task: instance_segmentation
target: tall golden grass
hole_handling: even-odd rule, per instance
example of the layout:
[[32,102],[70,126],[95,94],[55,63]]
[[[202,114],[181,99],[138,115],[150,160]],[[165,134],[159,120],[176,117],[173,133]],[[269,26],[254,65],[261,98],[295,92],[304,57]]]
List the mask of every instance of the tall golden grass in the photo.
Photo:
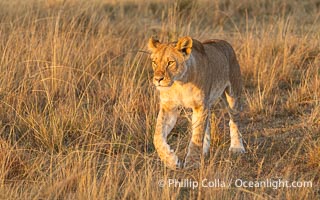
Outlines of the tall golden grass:
[[[134,0],[130,1],[89,1],[75,0],[69,1],[49,0],[1,1],[0,7],[0,199],[215,199],[319,199],[320,146],[320,3],[316,0],[302,1],[298,0],[276,1],[267,0],[221,1],[155,1]],[[155,152],[152,141],[158,109],[157,94],[151,84],[152,71],[146,48],[147,38],[157,34],[162,41],[176,40],[179,36],[189,35],[200,40],[212,38],[226,39],[234,46],[242,70],[244,86],[241,131],[246,142],[247,153],[241,156],[231,156],[228,152],[229,139],[226,110],[217,103],[211,111],[217,114],[213,117],[211,156],[198,171],[172,171],[165,168]],[[262,180],[279,179],[291,181],[312,181],[312,187],[290,188],[283,187],[276,189],[268,187],[238,187],[234,184],[227,188],[219,187],[181,187],[169,185],[168,180],[188,180],[199,183],[203,180]],[[169,141],[181,157],[185,154],[185,147],[190,137],[190,129],[187,123],[190,117],[189,111],[184,109]],[[162,179],[165,183],[164,187],[158,186]]]

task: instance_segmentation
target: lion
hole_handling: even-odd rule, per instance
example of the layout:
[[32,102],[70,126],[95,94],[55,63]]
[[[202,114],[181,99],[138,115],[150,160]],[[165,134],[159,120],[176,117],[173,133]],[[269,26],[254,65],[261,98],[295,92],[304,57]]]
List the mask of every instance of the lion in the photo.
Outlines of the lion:
[[[238,128],[240,108],[240,97],[242,88],[241,81],[241,71],[234,51],[231,45],[225,41],[214,39],[201,42],[188,36],[180,38],[177,42],[163,43],[153,37],[149,39],[148,46],[151,53],[153,72],[153,83],[160,94],[160,109],[157,120],[154,137],[154,146],[160,158],[166,166],[172,169],[185,168],[198,168],[201,164],[201,158],[208,156],[210,145],[210,108],[219,97],[225,102],[230,118],[229,122],[231,142],[229,150],[234,153],[245,153],[241,135]],[[180,161],[174,151],[170,147],[167,142],[167,138],[176,123],[179,112],[179,107],[191,108],[193,112],[192,117],[192,134],[187,153],[184,162]]]

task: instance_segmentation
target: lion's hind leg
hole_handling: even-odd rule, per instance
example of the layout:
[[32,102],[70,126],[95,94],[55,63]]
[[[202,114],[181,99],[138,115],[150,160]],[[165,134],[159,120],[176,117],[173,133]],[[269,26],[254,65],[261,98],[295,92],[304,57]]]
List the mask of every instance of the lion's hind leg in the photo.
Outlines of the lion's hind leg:
[[210,148],[211,134],[211,130],[210,115],[210,111],[206,120],[206,124],[205,133],[203,141],[203,155],[204,157],[208,157],[209,155]]
[[231,88],[227,88],[225,92],[222,95],[222,99],[223,101],[226,105],[230,119],[229,123],[230,131],[231,144],[229,150],[230,152],[237,153],[245,153],[245,149],[243,145],[242,136],[238,128],[238,126],[240,119],[240,114],[239,110],[240,110],[239,98],[235,97],[230,89]]

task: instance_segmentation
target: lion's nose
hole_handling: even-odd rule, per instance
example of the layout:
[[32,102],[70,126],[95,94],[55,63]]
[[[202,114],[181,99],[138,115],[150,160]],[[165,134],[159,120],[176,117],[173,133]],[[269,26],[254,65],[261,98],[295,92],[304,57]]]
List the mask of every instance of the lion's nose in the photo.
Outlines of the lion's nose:
[[159,83],[164,79],[164,76],[162,75],[157,75],[159,76],[154,76],[154,80]]

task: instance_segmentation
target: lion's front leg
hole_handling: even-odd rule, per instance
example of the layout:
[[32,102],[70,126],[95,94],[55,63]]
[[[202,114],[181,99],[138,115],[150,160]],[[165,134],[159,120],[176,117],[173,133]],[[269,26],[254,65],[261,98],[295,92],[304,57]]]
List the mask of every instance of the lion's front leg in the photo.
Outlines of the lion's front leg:
[[192,122],[192,131],[193,129],[191,140],[189,144],[188,151],[188,152],[185,159],[184,167],[187,168],[197,168],[199,167],[201,162],[201,158],[203,154],[203,142],[205,130],[207,125],[208,116],[208,109],[201,107],[202,108],[193,109]]
[[177,156],[167,143],[167,137],[173,128],[176,122],[178,114],[178,112],[177,108],[169,108],[163,105],[161,105],[160,111],[157,120],[156,128],[154,138],[154,145],[159,156],[166,166],[172,169],[181,168],[179,160]]

